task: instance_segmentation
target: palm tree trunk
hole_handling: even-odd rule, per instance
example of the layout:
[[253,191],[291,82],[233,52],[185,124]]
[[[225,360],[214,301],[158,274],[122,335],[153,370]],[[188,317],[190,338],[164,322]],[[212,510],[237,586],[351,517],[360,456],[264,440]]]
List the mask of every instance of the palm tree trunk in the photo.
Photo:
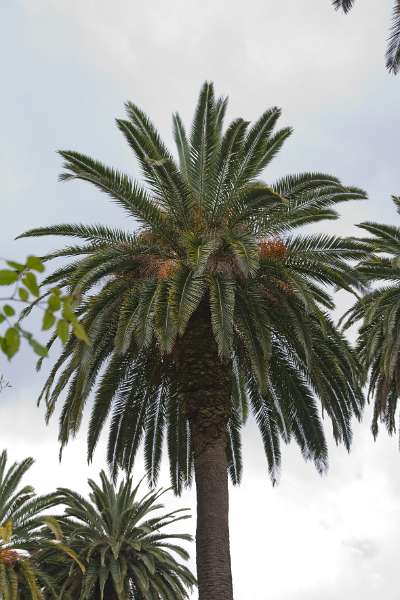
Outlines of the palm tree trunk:
[[181,370],[180,377],[187,416],[191,425],[197,497],[197,527],[196,540],[197,574],[199,590],[199,600],[233,600],[233,594],[229,539],[229,505],[226,445],[227,441],[227,425],[231,410],[231,365],[221,363],[212,331],[208,307],[204,302],[193,316],[178,348],[178,366]]
[[[228,479],[227,473],[226,440],[222,437],[206,445],[200,454],[195,453],[195,472],[197,499],[197,520],[196,543],[197,570],[199,590],[199,600],[233,600],[233,594],[230,553],[228,516],[229,512]],[[193,440],[195,449],[199,442],[197,433],[193,432]],[[200,444],[204,444],[200,433]]]

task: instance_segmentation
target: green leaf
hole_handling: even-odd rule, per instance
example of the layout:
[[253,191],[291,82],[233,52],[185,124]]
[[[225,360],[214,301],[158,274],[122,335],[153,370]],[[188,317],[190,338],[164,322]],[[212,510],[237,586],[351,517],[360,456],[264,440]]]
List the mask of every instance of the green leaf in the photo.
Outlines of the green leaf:
[[0,313],[0,324],[4,322],[5,321],[5,317],[4,315]]
[[25,302],[27,302],[29,299],[29,291],[24,288],[19,288],[18,290],[18,294],[21,300]]
[[76,321],[76,316],[72,307],[71,298],[66,296],[63,300],[63,305],[62,314],[64,318],[65,319],[70,322],[72,322]]
[[28,268],[32,269],[41,273],[45,270],[44,264],[43,263],[38,257],[34,256],[28,256],[26,264]]
[[35,340],[32,336],[28,336],[27,338],[30,345],[34,352],[41,357],[47,357],[48,355],[48,349]]
[[5,315],[10,317],[15,315],[15,311],[13,307],[10,305],[6,304],[5,306],[4,304],[3,310]]
[[54,289],[48,300],[48,304],[49,308],[53,311],[58,311],[61,307],[61,302],[58,292],[57,294],[55,290]]
[[15,271],[5,269],[1,269],[3,270],[0,270],[0,285],[10,285],[14,283],[18,280],[18,273]]
[[17,271],[23,271],[26,267],[26,265],[13,261],[6,261],[8,266],[9,266]]
[[7,329],[5,336],[2,341],[2,346],[3,350],[10,360],[18,351],[20,346],[20,334],[17,328],[11,327]]
[[38,286],[36,277],[34,273],[30,272],[26,273],[26,274],[22,280],[22,282],[25,286],[34,296],[38,297],[39,295],[39,288]]
[[43,330],[47,330],[51,328],[54,324],[56,319],[52,311],[48,309],[47,309],[44,314],[42,324],[42,328]]
[[68,322],[64,319],[60,319],[57,324],[56,331],[56,332],[58,336],[64,345],[68,340],[69,334],[69,326]]
[[83,341],[89,345],[90,341],[84,328],[80,322],[76,321],[72,324],[74,336],[75,335],[79,340]]

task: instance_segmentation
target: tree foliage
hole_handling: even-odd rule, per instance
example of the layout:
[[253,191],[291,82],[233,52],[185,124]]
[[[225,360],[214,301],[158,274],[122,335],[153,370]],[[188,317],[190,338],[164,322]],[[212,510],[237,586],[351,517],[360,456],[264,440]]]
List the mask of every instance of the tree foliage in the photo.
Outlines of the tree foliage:
[[[372,428],[373,434],[377,436],[379,420],[383,422],[390,434],[396,431],[396,411],[400,388],[400,228],[395,225],[389,225],[372,222],[364,222],[358,226],[371,235],[364,241],[370,245],[371,254],[359,266],[359,270],[366,283],[370,284],[370,290],[357,301],[344,317],[346,329],[355,324],[360,324],[357,349],[365,369],[370,371],[369,388],[369,397],[374,399],[374,412]],[[392,197],[399,214],[400,212],[400,197]]]
[[[87,343],[88,339],[85,332],[74,311],[74,297],[62,293],[59,287],[48,287],[45,291],[41,290],[37,278],[37,273],[42,273],[45,269],[43,262],[39,257],[29,256],[25,263],[7,260],[6,264],[7,268],[0,269],[0,285],[12,291],[0,300],[6,302],[0,309],[0,326],[6,327],[0,337],[0,350],[10,361],[20,349],[21,339],[26,340],[34,352],[42,358],[48,356],[48,348],[39,343],[32,333],[22,324],[25,317],[29,315],[34,307],[42,311],[42,331],[53,330],[55,335],[65,344],[71,331],[79,339]],[[18,308],[22,303],[23,308],[20,312]],[[46,286],[47,280],[42,285]]]
[[23,598],[31,600],[43,600],[42,587],[46,586],[49,592],[49,598],[57,598],[56,593],[52,580],[48,575],[45,569],[41,568],[36,558],[49,540],[44,513],[47,509],[54,507],[56,503],[56,494],[37,496],[31,486],[21,484],[21,480],[33,464],[33,460],[28,458],[18,463],[7,465],[7,454],[4,450],[0,455],[0,597],[4,600],[18,600]]
[[[187,509],[166,512],[160,501],[163,490],[148,493],[140,498],[138,494],[140,484],[134,487],[129,477],[116,487],[102,471],[100,475],[101,485],[89,480],[91,491],[89,501],[69,488],[59,488],[56,492],[38,497],[31,486],[21,486],[21,480],[34,462],[31,458],[7,466],[7,454],[4,450],[0,456],[0,599],[5,600],[99,600],[184,600],[197,582],[185,564],[190,556],[181,543],[193,541],[190,535],[177,532],[175,524],[189,517]],[[54,515],[55,507],[63,507],[62,514]]]
[[178,114],[173,119],[178,160],[167,149],[149,118],[134,103],[126,103],[127,118],[117,120],[117,125],[138,160],[145,181],[141,184],[85,154],[70,150],[60,152],[65,164],[61,180],[80,180],[92,184],[119,205],[132,220],[126,231],[103,225],[65,224],[32,229],[24,237],[61,236],[79,240],[44,257],[45,261],[62,256],[69,261],[46,279],[77,298],[78,313],[91,342],[91,347],[70,336],[41,393],[49,419],[62,392],[67,389],[61,414],[59,438],[62,446],[79,430],[88,394],[94,393],[88,436],[88,454],[92,456],[102,430],[110,416],[108,462],[115,473],[119,466],[130,472],[142,441],[149,483],[156,485],[164,439],[168,448],[173,488],[178,493],[191,482],[193,460],[190,427],[180,386],[181,377],[176,360],[182,338],[200,305],[207,304],[221,363],[230,366],[232,386],[230,416],[227,428],[229,471],[235,484],[241,477],[240,431],[249,411],[254,416],[261,433],[273,482],[278,476],[281,455],[280,442],[296,441],[306,459],[311,459],[321,472],[327,466],[327,447],[319,407],[329,417],[336,441],[351,447],[351,416],[360,417],[363,401],[361,368],[346,339],[339,333],[328,314],[334,304],[329,290],[334,286],[351,291],[358,289],[357,275],[350,265],[366,251],[360,242],[324,234],[297,234],[296,228],[337,217],[336,204],[366,198],[363,190],[342,184],[335,176],[314,172],[289,175],[267,185],[260,177],[292,132],[290,128],[275,129],[282,111],[275,107],[266,110],[254,124],[238,118],[224,129],[223,122],[228,100],[215,97],[212,83],[202,86],[191,130],[188,134]]
[[100,473],[100,485],[89,479],[89,485],[91,490],[89,500],[67,488],[59,488],[59,502],[65,506],[65,516],[58,518],[66,546],[79,560],[72,560],[67,553],[56,553],[51,549],[42,555],[41,560],[59,583],[59,597],[63,600],[101,600],[105,599],[126,600],[167,600],[171,599],[182,600],[189,597],[189,592],[195,584],[195,579],[184,563],[190,556],[181,545],[182,541],[191,542],[190,535],[168,531],[171,525],[189,517],[185,509],[178,510],[166,513],[160,499],[164,491],[151,492],[138,498],[139,485],[134,487],[129,477],[116,488],[105,473]]

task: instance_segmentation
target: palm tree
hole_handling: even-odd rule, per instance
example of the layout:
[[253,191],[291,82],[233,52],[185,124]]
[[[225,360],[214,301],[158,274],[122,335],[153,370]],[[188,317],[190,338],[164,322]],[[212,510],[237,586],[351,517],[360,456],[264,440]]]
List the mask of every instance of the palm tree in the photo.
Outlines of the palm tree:
[[[378,422],[382,421],[391,435],[396,430],[395,419],[398,398],[400,394],[400,285],[400,228],[394,225],[388,225],[371,222],[360,223],[359,227],[373,235],[365,241],[371,245],[371,255],[359,265],[359,270],[365,281],[375,285],[367,294],[361,297],[344,317],[346,329],[361,321],[359,332],[357,349],[365,369],[370,370],[369,397],[374,399],[374,409],[372,429],[375,438],[378,433]],[[392,197],[398,211],[400,215],[400,197]],[[377,281],[383,284],[376,288]]]
[[84,564],[84,570],[76,560],[70,562],[66,554],[55,553],[53,548],[43,555],[42,560],[61,584],[59,599],[66,600],[80,598],[84,600],[131,600],[183,600],[189,597],[188,592],[195,584],[195,579],[187,567],[175,558],[174,554],[187,561],[188,553],[176,542],[182,540],[191,541],[191,535],[164,532],[165,528],[183,519],[189,518],[184,509],[167,513],[159,512],[164,506],[158,502],[164,491],[151,492],[139,499],[137,495],[139,486],[133,487],[129,477],[116,489],[103,471],[100,475],[101,486],[89,479],[90,501],[67,488],[59,489],[59,500],[65,507],[66,516],[59,519],[67,545]]
[[212,83],[203,84],[189,137],[178,114],[173,119],[179,162],[170,154],[148,117],[133,103],[126,104],[128,118],[116,122],[138,160],[145,178],[145,186],[81,153],[62,150],[66,170],[61,180],[77,179],[91,183],[111,197],[132,220],[129,232],[102,225],[63,224],[31,230],[25,236],[61,235],[85,241],[49,254],[44,260],[67,256],[73,260],[50,275],[46,282],[70,289],[78,303],[78,312],[91,341],[90,347],[70,336],[43,389],[49,419],[63,390],[68,389],[61,412],[59,437],[62,447],[79,428],[88,394],[95,392],[88,434],[89,460],[111,412],[107,457],[114,475],[120,467],[130,472],[142,440],[149,484],[157,483],[164,438],[167,442],[172,486],[178,494],[191,483],[194,469],[197,492],[197,566],[200,600],[232,600],[228,518],[228,472],[234,484],[240,483],[242,466],[240,440],[242,426],[250,409],[260,429],[273,482],[277,479],[280,463],[280,440],[297,442],[305,458],[312,459],[320,472],[327,468],[327,449],[319,405],[331,421],[336,441],[351,447],[351,415],[360,416],[363,401],[360,368],[345,338],[338,332],[326,312],[334,306],[328,288],[333,285],[352,291],[358,282],[348,263],[363,256],[362,243],[323,234],[293,235],[294,228],[337,217],[334,204],[366,197],[360,189],[343,186],[334,176],[318,173],[291,174],[268,186],[258,178],[291,134],[290,127],[274,131],[281,110],[271,107],[253,125],[236,118],[225,131],[222,124],[228,100],[215,97]]
[[[394,2],[392,26],[391,27],[386,54],[386,66],[389,71],[395,74],[397,74],[400,68],[400,0],[395,0]],[[355,3],[355,0],[332,0],[333,4],[336,9],[341,9],[347,14],[353,7]]]
[[7,452],[3,451],[0,455],[0,599],[5,600],[14,600],[21,598],[28,600],[43,600],[42,589],[43,585],[47,586],[51,599],[56,597],[52,582],[45,571],[39,568],[35,558],[42,548],[46,537],[44,526],[46,519],[42,512],[56,504],[56,498],[54,494],[42,496],[37,496],[31,486],[20,486],[22,478],[33,464],[33,459],[29,458],[7,467]]

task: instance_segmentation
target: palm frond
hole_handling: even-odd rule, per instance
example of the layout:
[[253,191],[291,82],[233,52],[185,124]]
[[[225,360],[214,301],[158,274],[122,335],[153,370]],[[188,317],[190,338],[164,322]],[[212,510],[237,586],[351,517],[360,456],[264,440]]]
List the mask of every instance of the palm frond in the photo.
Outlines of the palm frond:
[[145,190],[135,183],[126,175],[109,168],[85,155],[71,151],[60,151],[60,155],[65,159],[64,167],[65,171],[59,178],[64,181],[78,179],[91,183],[108,195],[123,207],[129,215],[134,217],[140,222],[152,227],[161,233],[167,225],[167,219],[165,213],[154,203]]
[[392,24],[388,41],[388,45],[386,55],[386,65],[388,70],[394,74],[398,74],[400,67],[400,4],[399,0],[395,0],[394,8],[393,9]]
[[352,8],[355,2],[355,0],[333,0],[333,4],[336,9],[341,9],[346,13],[348,13]]

